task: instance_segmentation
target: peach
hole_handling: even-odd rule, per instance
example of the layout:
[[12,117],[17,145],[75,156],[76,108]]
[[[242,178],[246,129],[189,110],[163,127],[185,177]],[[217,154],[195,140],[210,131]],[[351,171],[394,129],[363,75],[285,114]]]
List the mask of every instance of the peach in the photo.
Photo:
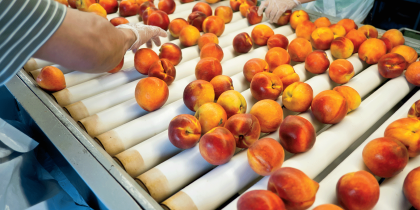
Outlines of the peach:
[[[195,116],[199,121],[201,126],[202,134],[205,134],[214,128],[219,127],[223,127],[227,119],[227,116],[225,111],[222,106],[218,104],[213,102],[209,102],[204,104],[200,106],[195,114]],[[236,142],[235,141],[232,135],[233,142]]]
[[289,85],[295,82],[299,82],[300,80],[300,78],[298,74],[296,73],[295,72],[292,66],[288,64],[282,64],[274,69],[272,72],[274,74],[280,78],[283,84],[283,89],[287,88]]
[[376,38],[378,37],[378,33],[377,29],[373,26],[369,25],[364,25],[357,30],[361,31],[366,37],[366,38],[370,39],[371,38]]
[[66,6],[67,7],[68,7],[68,3],[69,4],[67,0],[54,0],[57,2]]
[[337,37],[339,38],[335,38],[332,42],[330,48],[332,56],[338,59],[346,59],[350,57],[353,53],[354,51],[354,47],[353,42],[349,39],[345,37]]
[[239,9],[240,5],[245,1],[243,0],[230,0],[230,7],[231,7],[233,11],[239,11]]
[[330,62],[328,58],[326,53],[324,51],[316,50],[315,50],[308,55],[305,60],[305,69],[310,72],[314,74],[321,74],[325,72],[329,67],[330,66]]
[[147,20],[147,25],[156,26],[161,28],[166,31],[168,30],[169,23],[170,23],[168,15],[163,11],[158,10],[154,12],[152,12],[149,16]]
[[205,45],[204,45],[200,52],[200,57],[201,59],[209,57],[216,58],[220,63],[223,59],[224,55],[222,48],[217,44],[213,43],[209,43]]
[[357,53],[359,50],[359,48],[363,42],[365,42],[367,39],[364,34],[360,31],[356,30],[352,30],[348,32],[347,33],[345,37],[351,40],[353,44],[354,48],[354,49],[353,53]]
[[255,142],[259,139],[260,134],[261,130],[260,125],[257,118],[251,114],[235,114],[227,120],[224,127],[230,131],[234,137],[236,143],[236,147],[241,148],[247,148],[249,147]]
[[347,18],[343,19],[336,23],[339,25],[341,25],[345,28],[346,32],[347,33],[348,33],[352,30],[354,29],[357,30],[358,28],[358,27],[352,19],[348,19]]
[[398,54],[394,53],[388,53],[380,58],[378,62],[378,70],[381,75],[386,78],[394,78],[400,76],[406,68],[407,63],[406,62],[404,57]]
[[366,144],[363,150],[363,160],[365,164],[374,175],[385,178],[389,178],[394,176],[401,172],[405,167],[408,163],[409,157],[407,149],[401,142],[392,138],[386,137],[378,138],[373,140]]
[[211,83],[203,80],[195,80],[187,85],[184,90],[183,95],[183,99],[185,106],[191,110],[192,111],[196,112],[200,106],[204,104],[209,102],[213,102],[215,99],[215,94],[213,86]]
[[[157,11],[159,10],[155,7],[150,6],[146,8],[142,13],[142,19],[143,23],[147,25],[149,16],[156,11]],[[139,19],[140,21],[140,16]],[[140,10],[139,12],[141,12]]]
[[333,90],[339,92],[346,100],[348,107],[347,113],[348,113],[358,108],[361,103],[361,99],[360,95],[356,90],[349,86],[338,86],[333,89]]
[[81,11],[87,11],[90,5],[96,3],[96,0],[76,0],[76,8]]
[[41,70],[39,74],[36,79],[37,84],[44,90],[53,92],[61,90],[65,88],[66,88],[66,83],[64,75],[61,70],[53,66],[46,66],[41,69]]
[[261,24],[254,27],[251,33],[251,36],[255,44],[262,46],[267,44],[268,39],[273,35],[274,35],[274,31],[269,27],[267,25]]
[[358,171],[345,174],[339,180],[336,186],[336,192],[337,198],[341,206],[345,209],[372,209],[376,204],[379,199],[380,192],[379,185],[377,181],[373,175],[368,172],[364,171]]
[[177,19],[172,20],[169,25],[168,27],[169,31],[174,38],[178,38],[181,31],[185,26],[189,25],[189,24],[185,19],[181,18],[175,18]]
[[197,144],[200,139],[201,135],[201,126],[199,121],[194,116],[187,114],[182,114],[173,118],[170,122],[168,129],[168,136],[171,143],[176,147],[182,149],[188,149],[193,147]]
[[331,90],[325,90],[316,95],[312,101],[311,107],[314,117],[320,122],[326,124],[335,124],[340,122],[346,115],[348,110],[348,106],[345,98],[339,92]]
[[93,3],[95,4],[90,5],[87,11],[87,12],[91,12],[96,14],[107,19],[107,13],[105,9],[99,4],[97,3]]
[[110,73],[114,73],[119,72],[122,68],[124,64],[124,57],[123,57],[119,64],[111,70],[107,72]]
[[168,84],[166,85],[170,85],[174,80],[176,76],[176,70],[173,64],[169,60],[165,59],[161,59],[157,61],[150,66],[148,74],[149,77],[156,77],[162,80]]
[[[148,1],[152,3],[153,3],[153,0],[135,0],[136,4],[140,6],[144,3]],[[133,0],[129,0],[131,1]]]
[[233,12],[231,8],[227,6],[220,6],[215,9],[215,16],[217,16],[223,19],[225,24],[230,23],[233,17]]
[[270,191],[266,190],[253,190],[243,194],[239,199],[237,205],[237,209],[240,210],[254,210],[258,209],[265,210],[286,210],[285,206],[283,202],[277,195]]
[[420,184],[418,180],[420,180],[420,167],[417,167],[409,172],[404,181],[403,186],[403,192],[405,196],[412,206],[416,209],[420,209]]
[[208,16],[204,21],[202,26],[205,33],[212,33],[216,35],[217,36],[221,36],[223,33],[225,29],[225,24],[223,19],[218,16]]
[[242,16],[245,17],[246,17],[248,9],[252,6],[255,6],[255,3],[251,1],[247,0],[243,0],[245,1],[239,6],[239,10]]
[[283,64],[290,64],[291,58],[289,54],[285,49],[279,47],[275,47],[271,49],[266,53],[265,60],[269,66],[270,67],[270,71],[274,70],[274,69]]
[[199,2],[195,4],[192,10],[192,12],[199,11],[203,13],[207,16],[211,16],[212,14],[212,9],[208,3],[200,2]]
[[329,27],[331,24],[330,20],[326,17],[322,17],[318,18],[318,19],[314,21],[314,23],[317,28],[324,27]]
[[301,38],[307,39],[309,42],[310,40],[311,35],[316,28],[317,28],[314,23],[313,23],[309,20],[305,20],[297,26],[295,31],[296,35],[296,37]]
[[221,0],[205,0],[207,3],[212,4],[219,2]]
[[310,40],[313,47],[320,50],[326,50],[330,49],[331,44],[334,39],[334,35],[331,29],[327,27],[321,27],[316,29],[311,33]]
[[314,208],[313,210],[344,210],[338,206],[337,206],[333,204],[322,204],[324,205],[320,205]]
[[318,191],[319,185],[318,183],[311,179],[303,172],[298,169],[293,168],[289,167],[283,167],[274,172],[270,177],[268,183],[267,189],[273,192],[279,196],[284,202],[287,209],[306,209],[313,205],[317,191]]
[[310,20],[309,15],[303,10],[296,10],[291,14],[290,21],[290,26],[294,29],[296,29],[298,25],[302,23],[302,22],[306,20]]
[[339,84],[343,84],[348,82],[354,75],[355,74],[354,69],[352,63],[345,59],[337,59],[331,63],[328,74],[329,74],[330,79]]
[[343,37],[346,35],[346,31],[344,27],[341,25],[335,24],[330,25],[329,27],[332,31],[334,35],[334,38]]
[[388,38],[382,37],[379,39],[382,40],[385,44],[387,48],[387,53],[389,53],[392,49],[393,47],[391,42]]
[[283,111],[281,105],[279,104],[275,101],[268,99],[263,100],[259,101],[253,105],[250,111],[250,114],[254,115],[258,120],[260,124],[262,134],[263,133],[270,133],[276,131],[279,127],[283,120]]
[[152,7],[156,9],[155,4],[154,6],[153,2],[147,1],[143,3],[142,3],[139,8],[138,12],[139,16],[139,21],[143,20],[142,19],[143,13],[148,9],[146,8]]
[[223,74],[222,73],[222,67],[220,62],[215,58],[211,57],[207,57],[200,60],[197,64],[195,70],[195,75],[198,80],[202,80],[211,81],[215,76]]
[[400,45],[404,45],[405,41],[405,39],[403,35],[399,30],[395,29],[391,29],[387,31],[381,36],[389,39],[392,44],[393,47],[399,46]]
[[282,102],[285,107],[289,110],[296,112],[304,112],[310,108],[313,97],[313,90],[309,84],[301,82],[295,82],[287,87],[284,91],[282,97]]
[[158,8],[164,12],[168,14],[173,14],[176,8],[176,5],[174,0],[160,0],[158,4]]
[[180,2],[184,4],[185,3],[189,3],[195,1],[193,0],[180,0]]
[[204,20],[208,17],[202,12],[198,11],[194,11],[188,16],[188,20],[187,18],[189,24],[195,27],[201,32],[203,31],[203,27],[202,27]]
[[213,43],[218,44],[219,42],[218,38],[215,34],[211,33],[205,33],[207,34],[203,34],[198,40],[198,46],[200,50],[204,47],[204,45],[208,44],[209,43]]
[[285,49],[287,49],[289,42],[289,40],[284,35],[280,34],[274,34],[276,35],[272,35],[267,41],[267,45],[268,49],[274,48],[275,47],[279,47]]
[[250,6],[252,7],[248,8],[246,16],[247,19],[249,24],[252,25],[254,25],[261,22],[263,17],[263,15],[259,16],[258,13],[258,7],[256,6]]
[[213,86],[215,94],[215,100],[217,100],[223,92],[234,89],[232,80],[230,77],[223,75],[219,75],[215,77],[209,82],[213,85]]
[[282,92],[283,88],[283,84],[281,79],[276,75],[272,73],[266,72],[262,72],[255,74],[253,78],[250,85],[250,90],[252,95],[256,100],[260,100],[267,99],[275,100],[279,97]]
[[307,40],[302,38],[296,38],[290,43],[288,47],[288,51],[292,60],[296,62],[301,62],[305,61],[306,57],[312,52],[312,47],[311,43]]
[[152,50],[147,48],[141,48],[135,53],[134,60],[134,65],[137,71],[142,74],[147,75],[150,67],[153,63],[159,60],[159,56]]
[[287,151],[291,153],[302,153],[307,151],[311,149],[315,143],[316,137],[316,133],[314,128],[310,122],[306,119],[302,117],[294,115],[290,115],[285,118],[280,126],[279,131],[280,142],[283,147]]
[[118,11],[118,4],[117,0],[99,0],[98,3],[106,10],[107,14],[109,14],[114,13]]
[[413,63],[417,60],[418,56],[418,53],[411,47],[404,45],[397,45],[399,46],[394,46],[390,52],[391,53],[395,53],[399,54],[404,57],[407,63],[407,68]]
[[234,50],[238,53],[246,53],[250,51],[253,45],[253,42],[251,38],[248,33],[244,32],[242,32],[235,36],[233,40],[233,45],[232,43]]
[[186,25],[188,26],[184,26],[179,35],[179,37],[181,44],[187,47],[192,46],[197,44],[198,40],[200,37],[200,31],[195,27],[191,25]]
[[208,162],[213,165],[221,165],[227,162],[231,159],[234,154],[235,150],[235,141],[233,135],[226,128],[218,127],[211,130],[207,133],[203,135],[199,143],[199,147],[200,153],[204,159]]
[[384,137],[389,137],[398,140],[407,147],[408,151],[410,157],[415,157],[419,155],[420,153],[420,139],[419,135],[420,133],[419,127],[420,129],[420,121],[415,118],[403,118],[395,121],[390,124],[386,129],[384,133]]
[[137,85],[135,91],[135,98],[139,106],[143,109],[150,112],[158,109],[163,106],[166,102],[168,98],[169,94],[169,90],[167,84],[162,80],[158,78],[154,77],[148,77],[140,80]]
[[68,3],[71,8],[76,9],[77,9],[76,1],[78,0],[68,0]]
[[247,108],[247,104],[245,99],[238,91],[232,90],[227,90],[221,94],[217,100],[217,104],[218,104],[223,107],[226,113],[228,119],[229,118],[236,114],[242,114],[246,112]]
[[128,0],[124,0],[120,2],[119,6],[119,10],[120,16],[125,17],[132,16],[136,15],[139,9],[139,5],[133,1]]
[[289,23],[292,12],[291,10],[286,10],[280,17],[277,21],[277,23],[280,27],[281,26],[285,25]]
[[407,115],[408,118],[412,118],[419,119],[420,121],[420,100],[417,100],[410,108]]
[[179,46],[169,42],[162,45],[159,51],[159,58],[162,59],[166,59],[170,61],[174,66],[178,65],[182,59],[182,52]]
[[110,20],[111,24],[114,24],[112,25],[117,26],[121,24],[126,24],[130,22],[125,18],[123,17],[116,17]]
[[363,42],[359,48],[358,54],[360,59],[364,61],[368,64],[376,64],[382,56],[386,54],[386,47],[385,43],[381,40],[376,38],[371,38]]
[[269,67],[266,61],[262,59],[258,58],[255,58],[248,60],[245,64],[243,69],[243,73],[245,77],[248,82],[251,82],[255,74],[262,72],[269,72]]
[[262,138],[251,145],[247,151],[248,162],[253,171],[262,176],[267,176],[272,174],[281,167],[284,161],[285,153],[284,155],[284,150],[280,143],[275,140],[271,138]]

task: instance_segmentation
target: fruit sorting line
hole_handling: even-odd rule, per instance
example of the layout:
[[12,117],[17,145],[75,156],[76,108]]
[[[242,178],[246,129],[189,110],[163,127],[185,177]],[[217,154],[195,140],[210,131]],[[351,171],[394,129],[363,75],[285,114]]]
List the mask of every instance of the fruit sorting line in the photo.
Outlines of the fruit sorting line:
[[[89,151],[97,155],[107,155],[100,146],[110,155],[104,161],[116,167],[121,165],[129,176],[120,169],[116,172],[120,177],[114,177],[142,206],[144,202],[151,202],[155,208],[160,202],[170,209],[215,209],[260,177],[252,170],[248,163],[245,151],[239,151],[228,163],[215,167],[201,157],[197,144],[194,148],[183,151],[173,146],[168,140],[167,129],[170,120],[180,114],[194,114],[183,103],[182,94],[186,85],[195,80],[194,68],[199,60],[198,46],[182,48],[178,39],[163,38],[161,43],[170,42],[181,46],[183,58],[180,64],[176,66],[177,74],[175,80],[169,87],[169,98],[162,108],[150,113],[139,107],[133,96],[135,86],[140,79],[146,77],[138,73],[133,66],[134,55],[129,51],[125,56],[123,70],[117,73],[90,74],[72,71],[58,66],[64,73],[67,85],[66,89],[51,94],[57,103],[43,91],[35,91],[41,100],[53,104],[58,112],[53,112],[68,128],[73,127],[72,132],[82,133],[84,145],[90,144]],[[355,76],[346,85],[358,91],[363,100],[359,108],[344,118],[342,122],[329,127],[318,122],[309,111],[298,114],[311,122],[318,134],[314,147],[306,153],[295,155],[288,154],[283,165],[300,169],[313,179],[334,161],[352,144],[415,88],[402,76],[389,80],[384,79],[378,72],[377,65],[368,66],[355,54],[348,59],[354,66]],[[233,37],[242,32],[250,33],[255,25],[250,26],[246,19],[242,18],[239,12],[235,12],[231,23],[226,24],[225,30],[218,42],[224,53],[222,62],[223,74],[232,77],[234,89],[242,93],[247,102],[247,114],[256,101],[252,96],[242,71],[244,63],[252,58],[263,58],[268,50],[266,46],[260,47],[256,46],[248,53],[240,55],[234,52],[232,45]],[[380,136],[389,123],[405,115],[412,103],[420,98],[420,94],[416,93],[403,106],[344,161],[320,182],[320,188],[313,208],[319,204],[335,202],[335,185],[339,177],[348,172],[364,169],[360,148],[370,140]],[[386,180],[380,185],[381,197],[375,209],[397,209],[387,203],[393,203],[407,210],[410,206],[402,195],[401,186],[406,174],[415,166],[420,164],[420,158],[412,158],[404,171],[395,177]],[[293,66],[301,81],[307,83],[313,88],[314,96],[322,91],[334,88],[337,84],[330,80],[327,72],[316,76],[306,71],[303,63],[294,63]],[[273,29],[275,33],[286,35],[290,43],[296,36],[289,25],[279,27],[263,19],[262,23]],[[39,72],[41,67],[53,64],[33,58],[25,67],[25,71],[35,77]],[[170,20],[180,17],[186,18],[196,2],[182,4],[178,4],[175,13],[169,16]],[[266,189],[268,176],[253,185],[250,189]],[[28,74],[22,72],[18,75],[28,84],[35,84]],[[147,198],[146,191],[154,198],[140,202],[134,194],[138,193]],[[236,209],[237,198],[223,209]],[[223,1],[211,5],[212,9],[222,5],[228,6],[229,2]],[[279,141],[278,130],[266,136]],[[127,189],[138,184],[146,190]],[[138,22],[137,16],[126,18],[131,22]],[[285,116],[295,114],[290,111],[283,109]],[[330,51],[326,51],[329,60],[333,61]],[[153,51],[158,52],[160,47],[154,46]],[[115,156],[118,166],[110,157]],[[117,15],[110,14],[109,19]],[[276,101],[281,104],[281,97]],[[137,183],[130,179],[130,175]]]

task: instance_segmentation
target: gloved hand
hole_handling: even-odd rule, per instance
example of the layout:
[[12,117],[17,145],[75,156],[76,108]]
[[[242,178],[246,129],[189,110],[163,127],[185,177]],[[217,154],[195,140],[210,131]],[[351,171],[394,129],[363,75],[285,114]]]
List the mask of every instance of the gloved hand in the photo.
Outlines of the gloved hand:
[[259,7],[258,14],[259,16],[263,14],[264,9],[266,8],[265,13],[267,17],[270,21],[272,23],[277,23],[278,20],[285,11],[293,9],[295,7],[300,5],[302,3],[298,0],[264,0],[266,1],[262,1],[260,6]]
[[152,47],[152,41],[158,46],[162,45],[161,44],[159,37],[167,37],[167,35],[166,31],[165,31],[159,27],[154,26],[144,25],[140,23],[129,23],[127,24],[123,24],[116,26],[116,28],[120,28],[131,29],[134,33],[136,37],[136,40],[130,48],[129,51],[130,49],[134,53],[138,50],[140,46],[146,43],[147,47]]

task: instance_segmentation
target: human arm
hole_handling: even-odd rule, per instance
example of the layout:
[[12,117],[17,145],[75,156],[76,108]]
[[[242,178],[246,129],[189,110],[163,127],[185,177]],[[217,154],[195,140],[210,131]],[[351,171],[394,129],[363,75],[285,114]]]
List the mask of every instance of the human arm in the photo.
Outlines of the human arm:
[[285,11],[290,10],[297,6],[301,4],[310,2],[315,0],[264,0],[266,1],[262,1],[260,7],[259,5],[258,15],[262,15],[265,8],[265,13],[268,19],[272,22],[276,23],[281,16]]

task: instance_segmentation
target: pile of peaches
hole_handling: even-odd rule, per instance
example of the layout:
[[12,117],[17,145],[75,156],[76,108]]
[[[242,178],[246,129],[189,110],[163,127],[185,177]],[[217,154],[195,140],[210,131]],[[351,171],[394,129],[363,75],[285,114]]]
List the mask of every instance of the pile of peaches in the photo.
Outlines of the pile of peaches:
[[107,14],[109,14],[114,13],[118,11],[118,7],[119,5],[117,0],[54,0],[68,7],[69,6],[72,8],[77,9],[81,11],[91,12],[96,14],[107,19]]

